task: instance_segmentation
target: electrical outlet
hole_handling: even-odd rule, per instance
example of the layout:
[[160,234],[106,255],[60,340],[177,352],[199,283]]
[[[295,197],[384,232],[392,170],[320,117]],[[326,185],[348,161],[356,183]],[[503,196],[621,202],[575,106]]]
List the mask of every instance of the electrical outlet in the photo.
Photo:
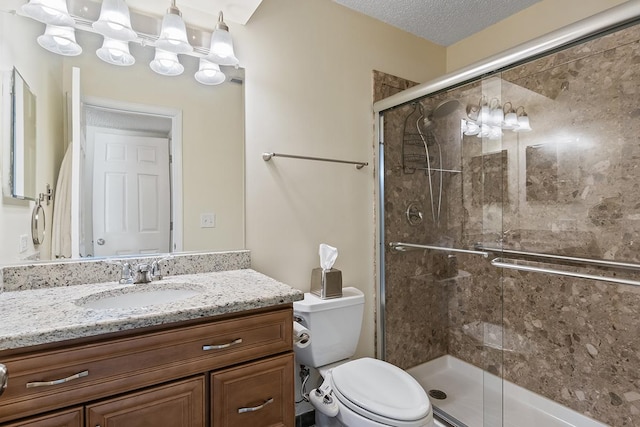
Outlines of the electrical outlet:
[[203,228],[215,228],[215,214],[213,213],[202,213],[200,217],[200,227]]
[[19,253],[23,253],[27,251],[28,245],[28,235],[26,234],[21,234],[19,238]]

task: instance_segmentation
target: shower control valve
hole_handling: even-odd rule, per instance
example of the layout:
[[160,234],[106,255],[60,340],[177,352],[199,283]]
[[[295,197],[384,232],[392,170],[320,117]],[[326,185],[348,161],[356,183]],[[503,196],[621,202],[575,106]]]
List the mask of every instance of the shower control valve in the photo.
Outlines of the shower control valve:
[[337,403],[330,393],[324,393],[326,392],[318,387],[311,392],[309,397],[311,402],[315,409],[326,415],[330,417],[334,417],[338,414],[339,410]]

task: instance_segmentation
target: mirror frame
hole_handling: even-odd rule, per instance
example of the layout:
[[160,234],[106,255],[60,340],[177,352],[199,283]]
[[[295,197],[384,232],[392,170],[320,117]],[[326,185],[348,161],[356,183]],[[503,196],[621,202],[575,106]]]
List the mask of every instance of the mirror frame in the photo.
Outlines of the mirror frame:
[[[36,97],[18,70],[14,67],[4,82],[5,89],[4,94],[10,103],[5,104],[8,108],[9,116],[6,122],[10,132],[4,152],[4,185],[3,192],[4,196],[17,199],[35,201],[38,197],[36,187],[36,149],[37,145],[36,126]],[[32,148],[29,155],[28,148]]]

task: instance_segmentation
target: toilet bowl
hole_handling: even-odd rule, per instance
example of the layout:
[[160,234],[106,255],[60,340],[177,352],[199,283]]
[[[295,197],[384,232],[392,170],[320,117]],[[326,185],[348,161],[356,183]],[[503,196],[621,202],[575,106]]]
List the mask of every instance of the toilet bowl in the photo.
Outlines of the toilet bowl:
[[381,426],[408,427],[430,427],[434,425],[431,405],[425,391],[414,378],[401,369],[387,362],[371,358],[348,360],[355,352],[362,322],[364,295],[357,288],[343,288],[343,298],[324,300],[307,292],[303,301],[294,302],[294,315],[311,333],[310,345],[305,348],[295,348],[298,363],[318,369],[323,377],[323,384],[310,392],[309,398],[316,410],[316,427],[358,427]]

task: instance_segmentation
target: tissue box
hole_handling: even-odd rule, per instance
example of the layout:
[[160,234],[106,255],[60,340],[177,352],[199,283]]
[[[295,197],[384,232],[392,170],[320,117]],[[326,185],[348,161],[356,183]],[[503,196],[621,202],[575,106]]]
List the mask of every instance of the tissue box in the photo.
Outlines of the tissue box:
[[311,279],[311,293],[318,296],[323,299],[326,299],[342,297],[342,274],[340,270],[333,268],[326,272],[321,268],[316,268],[312,270]]

